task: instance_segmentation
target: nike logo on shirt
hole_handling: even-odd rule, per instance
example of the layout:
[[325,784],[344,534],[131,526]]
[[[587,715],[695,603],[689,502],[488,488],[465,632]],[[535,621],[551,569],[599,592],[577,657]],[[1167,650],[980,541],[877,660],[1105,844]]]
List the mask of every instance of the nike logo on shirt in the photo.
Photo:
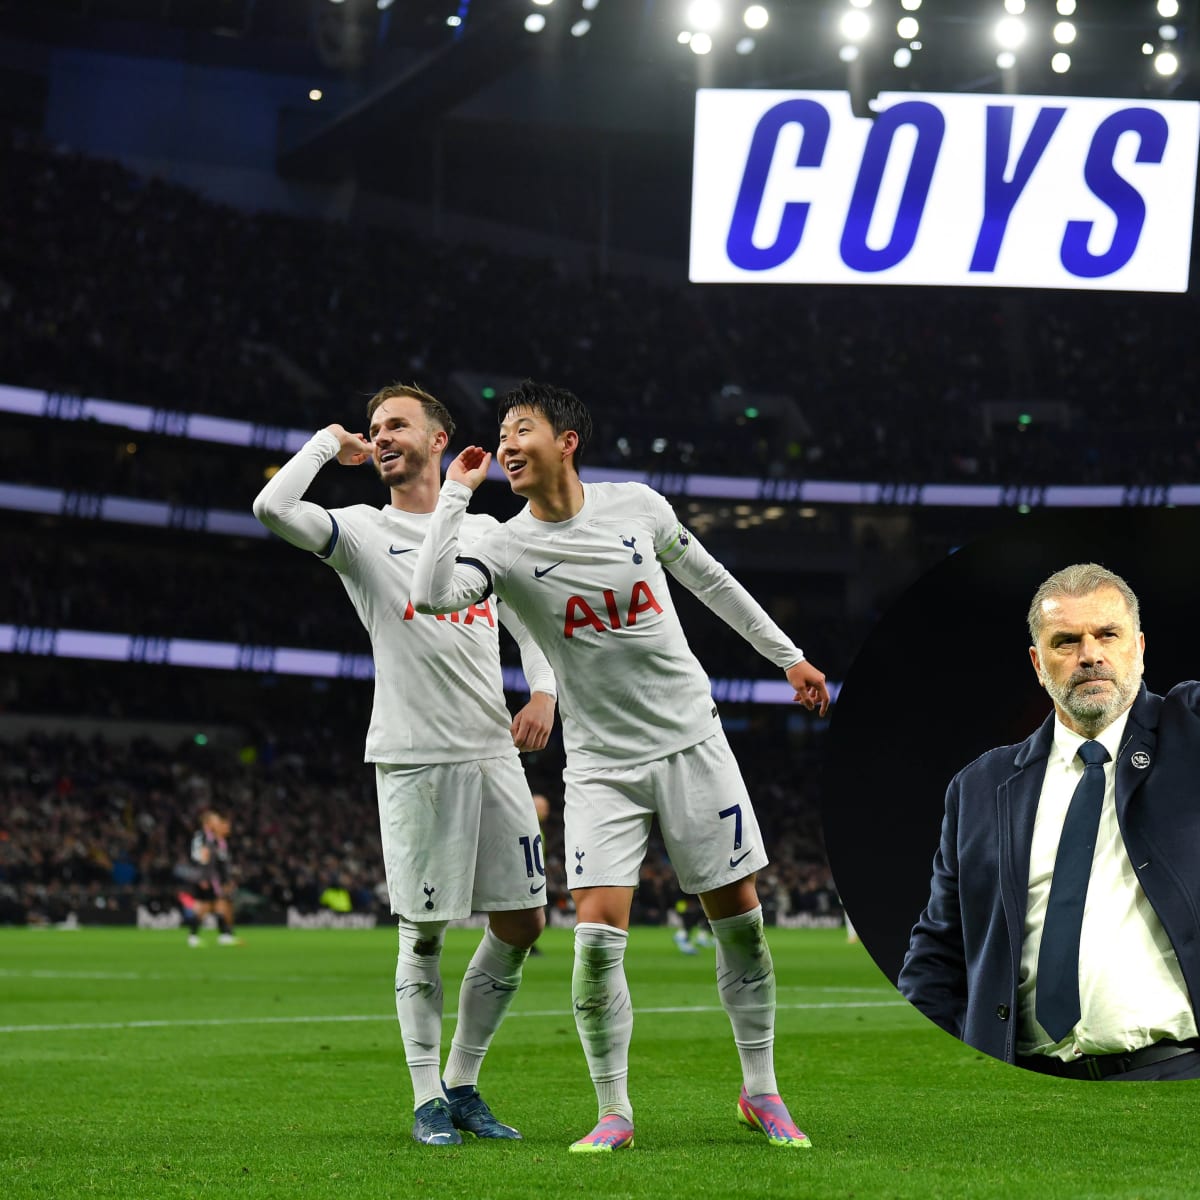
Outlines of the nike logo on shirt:
[[398,555],[410,552],[416,548],[409,548],[397,549],[389,545],[389,553],[393,555]]
[[529,891],[531,895],[536,895],[545,888],[546,884],[543,883],[539,885],[530,885]]
[[543,569],[539,569],[535,568],[533,572],[535,578],[540,579],[555,569],[566,560],[560,560],[552,565]]
[[731,856],[729,862],[730,869],[733,869],[753,851],[747,851],[736,859]]

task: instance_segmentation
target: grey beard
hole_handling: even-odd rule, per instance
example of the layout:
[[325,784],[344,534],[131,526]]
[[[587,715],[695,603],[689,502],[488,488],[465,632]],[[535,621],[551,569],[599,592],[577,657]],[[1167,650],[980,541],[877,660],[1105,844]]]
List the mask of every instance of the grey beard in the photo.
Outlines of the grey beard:
[[1124,680],[1107,676],[1096,677],[1110,679],[1114,686],[1112,692],[1105,696],[1090,697],[1079,694],[1077,688],[1079,681],[1074,684],[1070,682],[1060,686],[1048,680],[1044,681],[1047,691],[1053,700],[1069,713],[1082,730],[1093,736],[1105,728],[1130,705],[1138,690],[1142,676],[1142,669],[1139,663]]

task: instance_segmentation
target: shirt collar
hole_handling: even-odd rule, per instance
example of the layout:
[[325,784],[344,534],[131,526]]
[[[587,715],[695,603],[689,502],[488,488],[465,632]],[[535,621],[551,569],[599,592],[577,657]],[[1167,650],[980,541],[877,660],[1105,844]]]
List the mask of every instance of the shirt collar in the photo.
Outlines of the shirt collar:
[[[1080,745],[1088,739],[1066,727],[1055,712],[1053,740],[1055,749],[1065,762],[1070,763],[1075,760]],[[1130,712],[1129,707],[1094,738],[1108,751],[1111,761],[1115,762]]]

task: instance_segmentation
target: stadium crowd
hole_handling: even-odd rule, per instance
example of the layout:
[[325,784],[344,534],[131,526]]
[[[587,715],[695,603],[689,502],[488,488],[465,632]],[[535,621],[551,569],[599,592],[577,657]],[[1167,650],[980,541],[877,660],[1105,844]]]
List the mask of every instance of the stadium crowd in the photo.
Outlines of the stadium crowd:
[[[225,748],[190,741],[168,746],[143,735],[126,742],[100,736],[42,732],[0,741],[0,923],[131,920],[139,904],[154,912],[169,912],[189,885],[188,848],[202,812],[210,807],[229,815],[239,923],[279,919],[290,906],[309,914],[324,907],[387,916],[373,772],[361,762],[360,741],[322,724],[276,732],[252,731],[246,746]],[[831,912],[837,904],[821,847],[812,786],[804,799],[776,781],[785,768],[758,750],[741,756],[775,863],[764,876],[765,904],[779,914]],[[561,749],[546,752],[528,766],[532,784],[552,799],[545,828],[549,904],[563,910],[569,905],[561,820]],[[662,844],[657,841],[644,870],[636,916],[649,924],[665,921],[679,896]]]
[[[1105,294],[1021,294],[879,288],[763,288],[665,286],[631,278],[573,275],[557,263],[386,231],[223,207],[181,188],[11,132],[0,139],[5,201],[0,216],[0,382],[307,428],[353,417],[380,382],[404,375],[453,400],[452,371],[547,378],[570,386],[593,404],[599,421],[590,461],[757,476],[1131,484],[1193,479],[1200,459],[1200,419],[1191,400],[1200,364],[1189,307],[1172,298]],[[185,488],[190,503],[227,503],[230,480],[216,461],[186,480],[167,478],[164,463],[70,461],[52,446],[47,454],[13,456],[12,467],[30,482],[71,474],[84,486],[160,496]],[[793,396],[811,431],[788,430],[772,417],[714,419],[709,402],[725,387]],[[1008,401],[1070,405],[1071,451],[1064,454],[1060,428],[1041,418],[988,431],[983,405]],[[494,436],[485,405],[463,431],[471,439]]]

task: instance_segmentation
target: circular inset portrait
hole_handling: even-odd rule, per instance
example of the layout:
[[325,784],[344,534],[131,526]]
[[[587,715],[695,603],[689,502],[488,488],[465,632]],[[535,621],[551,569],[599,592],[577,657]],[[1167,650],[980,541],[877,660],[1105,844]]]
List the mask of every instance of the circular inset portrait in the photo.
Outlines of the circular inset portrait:
[[833,721],[823,824],[828,855],[845,908],[866,948],[907,999],[933,1021],[979,1051],[1028,1069],[1066,1078],[1126,1080],[1200,1078],[1200,1045],[1193,997],[1200,997],[1200,682],[1194,629],[1200,583],[1200,511],[1121,509],[1036,513],[957,551],[924,576],[881,618],[846,676]]

